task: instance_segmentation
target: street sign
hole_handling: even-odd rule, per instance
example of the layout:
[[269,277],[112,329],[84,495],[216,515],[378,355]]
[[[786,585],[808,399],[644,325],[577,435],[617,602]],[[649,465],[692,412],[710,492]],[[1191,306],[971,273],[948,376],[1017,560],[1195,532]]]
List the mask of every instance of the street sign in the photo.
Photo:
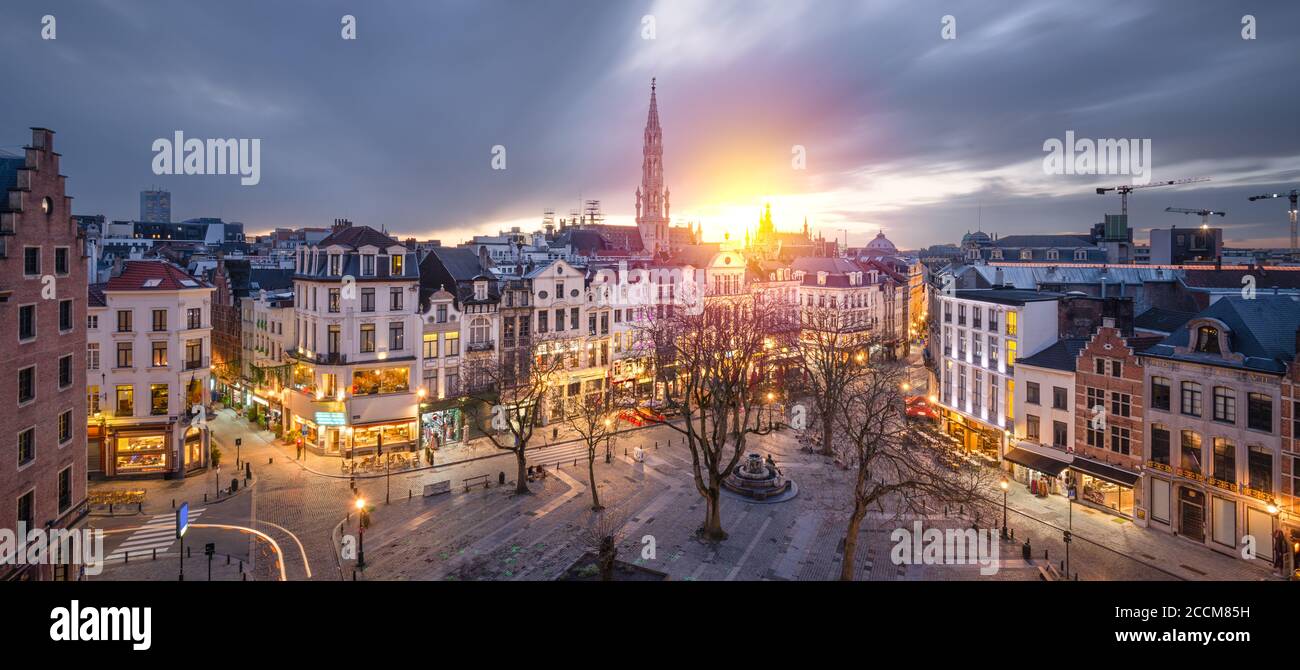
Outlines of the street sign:
[[204,554],[210,557],[215,554],[215,543],[210,542],[205,545]]
[[181,504],[176,513],[176,538],[183,538],[188,527],[188,502]]
[[237,447],[242,445],[242,438],[235,438],[235,443]]

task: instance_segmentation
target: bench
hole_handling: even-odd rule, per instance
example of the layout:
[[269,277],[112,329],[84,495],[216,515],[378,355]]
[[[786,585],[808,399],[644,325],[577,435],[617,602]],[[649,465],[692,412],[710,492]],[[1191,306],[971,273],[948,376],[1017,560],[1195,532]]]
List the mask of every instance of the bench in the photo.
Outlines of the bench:
[[423,497],[430,497],[432,496],[450,492],[451,480],[444,480],[424,485],[423,490]]
[[480,481],[485,489],[490,487],[490,482],[487,474],[481,475],[464,479],[463,483],[465,491],[468,493],[472,485],[477,485]]

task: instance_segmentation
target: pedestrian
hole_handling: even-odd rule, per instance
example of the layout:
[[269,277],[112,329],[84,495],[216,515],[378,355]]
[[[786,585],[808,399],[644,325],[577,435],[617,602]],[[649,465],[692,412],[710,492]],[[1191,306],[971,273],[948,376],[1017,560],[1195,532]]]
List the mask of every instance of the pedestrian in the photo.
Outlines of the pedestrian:
[[558,439],[558,425],[557,427],[553,427],[552,436],[552,441],[554,441]]

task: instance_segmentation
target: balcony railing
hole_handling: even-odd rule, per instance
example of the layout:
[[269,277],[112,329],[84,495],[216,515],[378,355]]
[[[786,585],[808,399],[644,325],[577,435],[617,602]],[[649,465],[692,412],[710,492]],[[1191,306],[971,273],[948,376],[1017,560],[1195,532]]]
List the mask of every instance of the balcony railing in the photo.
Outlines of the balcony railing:
[[479,352],[492,351],[495,347],[494,341],[489,340],[488,341],[478,342],[471,342],[466,345],[466,350],[470,352]]
[[209,359],[205,357],[200,359],[188,359],[184,361],[184,370],[195,370],[209,367]]

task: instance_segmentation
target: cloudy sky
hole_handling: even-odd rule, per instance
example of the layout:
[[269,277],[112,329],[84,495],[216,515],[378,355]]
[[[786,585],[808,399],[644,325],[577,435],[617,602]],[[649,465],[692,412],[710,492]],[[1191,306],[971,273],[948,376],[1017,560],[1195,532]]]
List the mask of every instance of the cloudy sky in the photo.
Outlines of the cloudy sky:
[[[336,217],[448,243],[510,225],[536,227],[544,207],[565,213],[587,199],[600,199],[610,220],[631,223],[651,76],[657,78],[674,221],[702,221],[707,237],[739,236],[769,201],[781,228],[796,229],[805,217],[826,235],[861,244],[882,228],[902,248],[952,241],[976,227],[999,234],[1082,231],[1119,209],[1119,197],[1095,195],[1093,188],[1129,182],[1124,175],[1048,175],[1042,167],[1044,141],[1064,137],[1151,139],[1154,180],[1209,176],[1210,182],[1134,192],[1129,211],[1141,242],[1150,227],[1199,224],[1199,219],[1163,212],[1166,206],[1222,209],[1230,245],[1286,245],[1285,201],[1247,202],[1247,195],[1300,186],[1299,3],[1077,1],[591,0],[280,1],[71,0],[11,3],[0,6],[0,46],[5,64],[5,103],[0,106],[0,150],[19,151],[33,125],[54,128],[76,213],[136,218],[139,190],[156,184],[173,192],[173,219],[212,215],[244,222],[250,232],[327,223]],[[236,176],[157,176],[152,172],[153,142],[180,130],[189,138],[261,138],[261,183],[243,187]],[[345,13],[357,17],[357,40],[342,40],[340,20]],[[56,40],[41,40],[42,16],[55,16]],[[1257,40],[1242,40],[1243,14],[1254,15]],[[506,147],[506,170],[491,169],[494,145]],[[956,39],[942,39],[944,15],[955,17]],[[796,145],[807,153],[804,170],[791,163]]]

